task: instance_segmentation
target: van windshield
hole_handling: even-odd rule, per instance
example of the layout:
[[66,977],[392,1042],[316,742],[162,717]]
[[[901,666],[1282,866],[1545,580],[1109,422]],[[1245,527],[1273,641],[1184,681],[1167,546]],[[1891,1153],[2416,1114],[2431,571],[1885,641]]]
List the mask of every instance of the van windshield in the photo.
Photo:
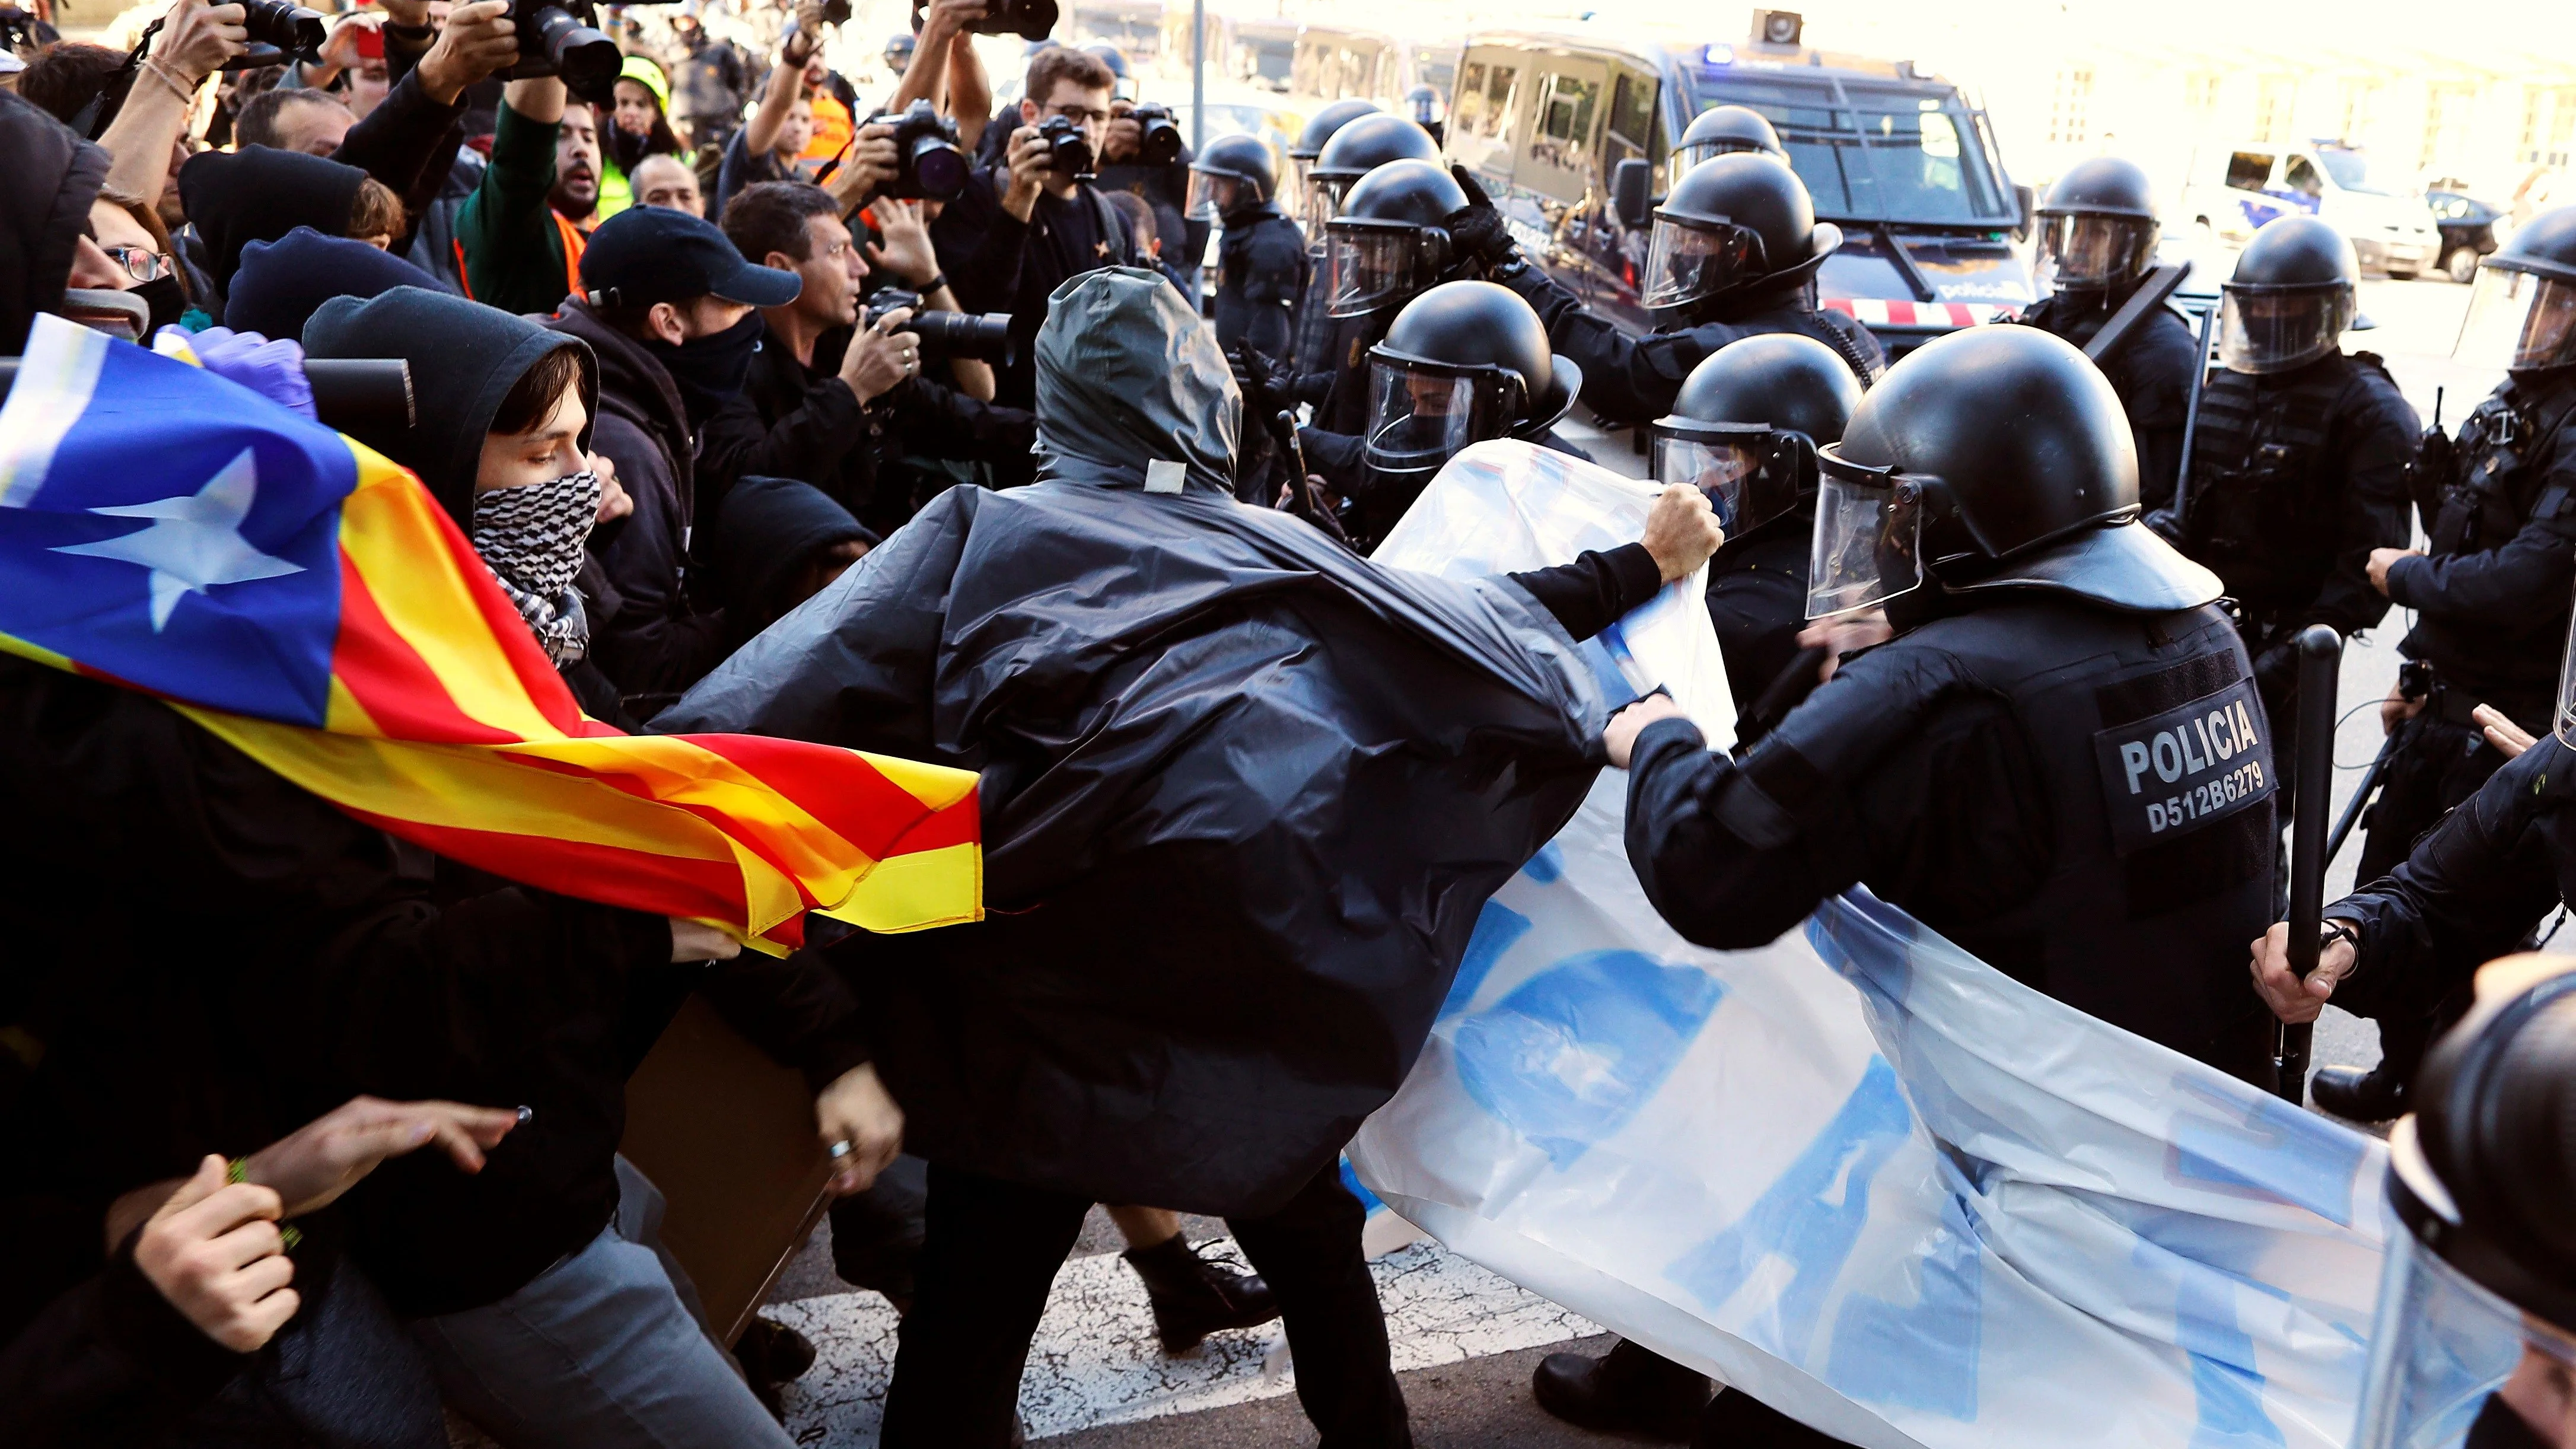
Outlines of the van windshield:
[[1842,223],[2010,227],[2018,221],[2015,204],[2002,193],[1984,124],[1949,87],[1909,87],[1702,70],[1688,80],[1693,115],[1724,104],[1746,105],[1767,117],[1779,133],[1791,165],[1809,189],[1818,217]]
[[2376,195],[2405,195],[2403,188],[2393,188],[2382,178],[2374,176],[2367,156],[2359,150],[2320,147],[2317,152],[2317,158],[2336,185],[2346,191]]

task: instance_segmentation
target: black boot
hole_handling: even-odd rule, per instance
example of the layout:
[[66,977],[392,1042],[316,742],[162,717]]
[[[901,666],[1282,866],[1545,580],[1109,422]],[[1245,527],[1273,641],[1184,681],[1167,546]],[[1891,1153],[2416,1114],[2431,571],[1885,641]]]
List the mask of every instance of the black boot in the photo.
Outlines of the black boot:
[[755,1316],[734,1344],[734,1354],[755,1397],[783,1424],[783,1407],[779,1387],[798,1378],[811,1367],[817,1355],[814,1344],[798,1332],[767,1318]]
[[1533,1391],[1540,1405],[1558,1418],[1593,1430],[1646,1433],[1671,1442],[1688,1441],[1712,1388],[1706,1376],[1623,1339],[1601,1359],[1568,1352],[1547,1355],[1533,1375]]
[[1272,1291],[1261,1277],[1203,1257],[1183,1236],[1178,1234],[1160,1245],[1126,1250],[1121,1256],[1137,1271],[1147,1287],[1162,1346],[1167,1353],[1183,1353],[1197,1346],[1211,1331],[1252,1327],[1280,1316]]
[[2309,1082],[2312,1099],[2319,1109],[2350,1121],[2368,1123],[2392,1120],[2409,1111],[2410,1086],[2406,1076],[2385,1060],[2378,1066],[2367,1070],[2346,1066],[2328,1066],[2317,1069]]

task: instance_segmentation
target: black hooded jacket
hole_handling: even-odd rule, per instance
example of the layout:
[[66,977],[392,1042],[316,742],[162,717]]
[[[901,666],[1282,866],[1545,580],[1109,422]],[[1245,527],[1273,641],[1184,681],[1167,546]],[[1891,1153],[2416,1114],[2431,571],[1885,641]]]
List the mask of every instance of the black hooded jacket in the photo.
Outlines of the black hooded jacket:
[[208,151],[192,157],[179,170],[179,188],[188,216],[205,246],[205,264],[219,290],[228,291],[245,249],[251,243],[278,240],[302,225],[328,236],[346,236],[365,171],[329,159],[253,145],[232,153]]
[[11,92],[0,91],[0,188],[0,354],[22,354],[34,314],[59,308],[79,238],[86,232],[89,213],[112,160],[104,149],[84,140],[36,106]]
[[749,640],[799,603],[786,595],[809,562],[822,550],[847,541],[877,545],[882,540],[820,489],[795,479],[751,477],[739,480],[727,496],[717,530],[714,553],[717,573],[726,588],[725,616],[735,645]]
[[585,341],[600,363],[594,450],[614,460],[619,480],[635,505],[633,514],[592,534],[590,548],[620,600],[615,613],[594,622],[592,659],[642,719],[697,681],[729,652],[724,620],[714,609],[700,610],[691,600],[686,568],[697,512],[695,473],[698,440],[679,387],[645,346],[602,322],[583,301],[573,299],[547,325],[557,334]]
[[[1040,341],[1040,481],[1028,489],[952,489],[856,567],[708,676],[661,723],[802,737],[981,769],[989,919],[979,924],[859,940],[850,958],[914,1149],[934,1162],[1096,1198],[1223,1213],[1269,1212],[1312,1176],[1401,1082],[1425,1039],[1486,898],[1570,817],[1595,775],[1602,702],[1569,633],[1527,587],[1494,579],[1469,586],[1370,565],[1287,514],[1237,505],[1231,476],[1241,401],[1207,330],[1159,274],[1124,268],[1080,277],[1057,291]],[[1644,551],[1630,547],[1563,571],[1607,581]]]

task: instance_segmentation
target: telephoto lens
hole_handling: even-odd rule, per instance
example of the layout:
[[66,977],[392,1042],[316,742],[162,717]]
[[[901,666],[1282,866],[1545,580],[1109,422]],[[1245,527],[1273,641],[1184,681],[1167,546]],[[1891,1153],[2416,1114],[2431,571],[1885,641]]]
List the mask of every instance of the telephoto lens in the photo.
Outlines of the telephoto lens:
[[244,0],[246,37],[251,43],[271,45],[284,52],[307,56],[316,56],[328,39],[325,18],[318,12],[279,0]]
[[899,172],[886,194],[895,199],[920,199],[953,200],[963,192],[971,167],[960,145],[960,134],[956,122],[939,114],[928,99],[919,99],[903,112],[877,119],[894,124]]
[[903,329],[918,335],[924,356],[959,357],[1010,366],[1015,352],[1009,333],[1011,316],[1002,312],[978,315],[947,311],[923,311],[920,295],[891,285],[868,296],[860,326],[872,329],[892,311],[909,309],[913,315]]
[[575,97],[596,102],[612,99],[614,85],[625,60],[615,41],[595,27],[595,12],[588,0],[574,0],[569,4],[531,4],[526,0],[515,0],[512,15],[521,45],[521,59],[508,74],[512,80],[558,74]]
[[1135,107],[1129,114],[1140,126],[1139,163],[1149,166],[1167,166],[1178,160],[1184,148],[1183,137],[1169,107],[1159,104],[1143,104]]
[[1054,116],[1043,121],[1038,129],[1050,146],[1049,169],[1060,176],[1087,176],[1094,172],[1094,155],[1085,133],[1077,123],[1063,116]]

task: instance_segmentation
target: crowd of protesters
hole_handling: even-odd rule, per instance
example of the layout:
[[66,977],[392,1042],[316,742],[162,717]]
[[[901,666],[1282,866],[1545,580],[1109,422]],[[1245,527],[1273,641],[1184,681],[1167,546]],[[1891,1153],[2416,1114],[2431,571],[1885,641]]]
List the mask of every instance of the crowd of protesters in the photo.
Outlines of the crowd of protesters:
[[[1003,117],[966,37],[980,0],[936,0],[876,106],[821,60],[822,6],[724,16],[731,33],[768,36],[766,61],[679,12],[656,39],[616,21],[626,60],[606,92],[577,97],[558,76],[524,76],[513,0],[395,0],[336,20],[318,53],[254,65],[243,5],[177,0],[135,54],[20,29],[0,93],[0,354],[24,350],[36,314],[55,313],[145,345],[178,332],[206,365],[310,411],[300,359],[407,359],[415,420],[345,430],[411,471],[471,541],[589,716],[634,732],[762,629],[829,585],[943,490],[1026,481],[1035,429],[1030,339],[1068,276],[1147,257],[1150,230],[1050,163],[1039,120],[1066,117],[1106,163],[1135,144],[1110,70],[1093,54],[1043,48]],[[0,1126],[14,1161],[0,1215],[27,1251],[0,1255],[0,1397],[8,1442],[442,1443],[441,1402],[509,1445],[784,1444],[775,1385],[812,1362],[812,1347],[765,1321],[729,1345],[705,1322],[685,1271],[656,1241],[659,1195],[618,1153],[625,1083],[690,991],[812,1086],[818,1134],[837,1151],[834,1258],[849,1281],[907,1304],[922,1233],[921,1164],[896,1157],[903,1115],[875,1075],[853,995],[824,946],[761,958],[704,925],[571,901],[426,858],[279,779],[146,697],[0,656],[0,797],[13,824],[0,858],[13,962],[81,961],[70,977],[11,970],[0,1003]],[[1112,1206],[1170,1345],[1278,1316],[1263,1280],[1193,1246],[1168,1210]],[[897,200],[894,127],[871,118],[925,99],[990,152],[956,201]],[[1007,311],[1007,348],[926,350],[917,315]],[[148,911],[122,895],[133,879],[155,882]]]

